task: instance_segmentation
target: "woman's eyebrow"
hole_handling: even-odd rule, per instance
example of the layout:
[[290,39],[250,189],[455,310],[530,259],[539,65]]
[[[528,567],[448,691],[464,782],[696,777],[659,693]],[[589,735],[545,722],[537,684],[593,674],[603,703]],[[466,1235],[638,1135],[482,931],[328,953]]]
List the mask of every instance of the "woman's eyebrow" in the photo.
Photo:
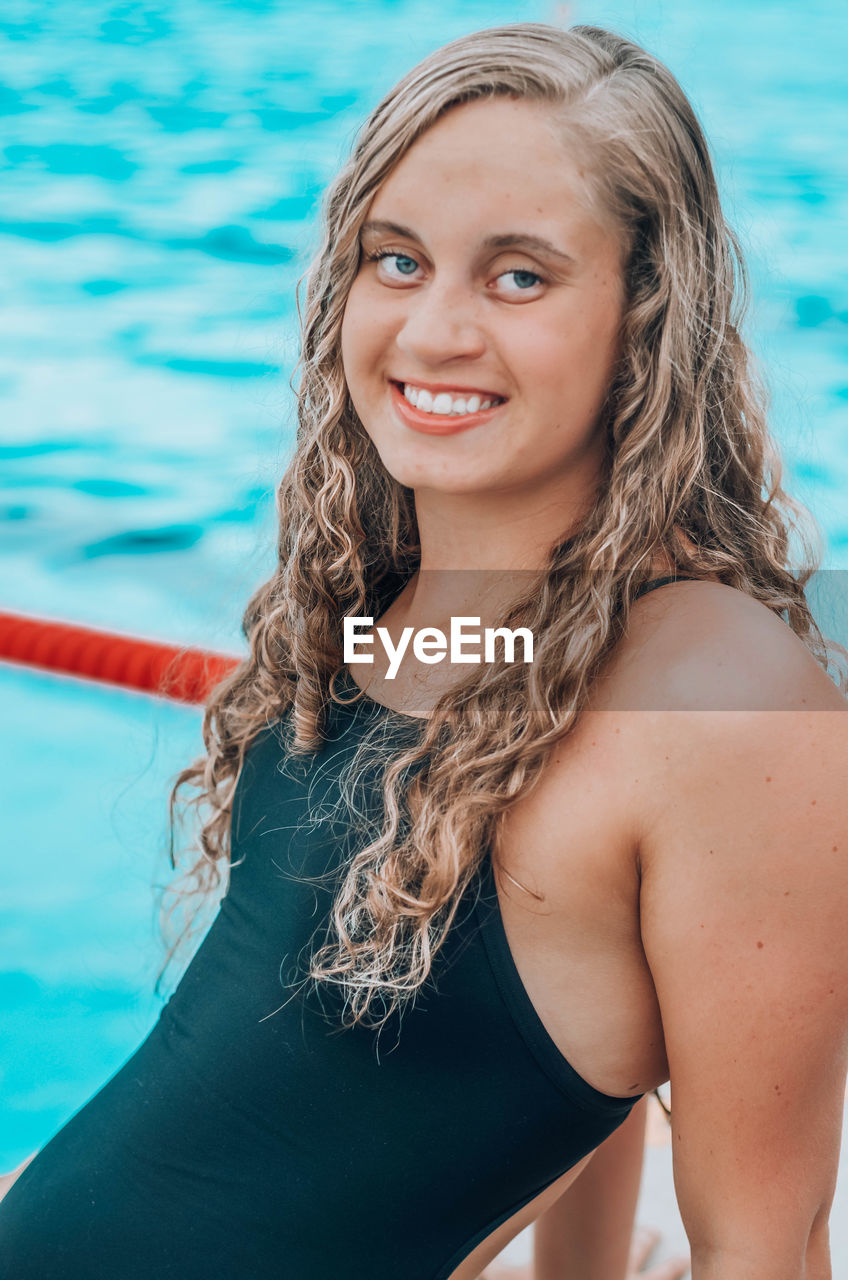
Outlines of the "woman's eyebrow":
[[568,265],[574,265],[575,259],[546,239],[531,233],[517,232],[511,232],[487,237],[483,242],[483,248],[488,249],[506,249],[513,248],[541,252],[558,259]]
[[[541,252],[556,258],[569,266],[574,265],[574,259],[545,238],[533,234],[515,231],[486,237],[480,246],[484,250],[503,250],[513,248]],[[385,234],[397,236],[423,244],[420,238],[411,228],[386,220],[367,221],[361,228],[361,236]]]
[[400,224],[384,220],[374,220],[363,224],[360,231],[360,236],[386,234],[413,240],[420,244],[423,243],[413,230]]

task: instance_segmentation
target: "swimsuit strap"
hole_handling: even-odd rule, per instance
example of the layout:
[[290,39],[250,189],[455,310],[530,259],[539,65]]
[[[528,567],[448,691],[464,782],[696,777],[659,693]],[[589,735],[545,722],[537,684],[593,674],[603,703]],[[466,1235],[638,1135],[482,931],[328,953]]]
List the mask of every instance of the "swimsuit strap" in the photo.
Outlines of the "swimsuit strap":
[[652,579],[642,585],[637,592],[634,598],[637,599],[642,595],[654,589],[667,584],[679,581],[695,581],[699,579],[689,575],[669,575]]

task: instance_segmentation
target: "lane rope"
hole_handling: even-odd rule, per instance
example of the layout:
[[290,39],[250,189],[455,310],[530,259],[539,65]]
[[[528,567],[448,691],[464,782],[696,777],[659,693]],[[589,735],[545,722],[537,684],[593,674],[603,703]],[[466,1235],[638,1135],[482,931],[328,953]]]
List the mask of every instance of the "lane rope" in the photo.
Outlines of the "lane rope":
[[0,660],[142,691],[172,700],[195,704],[204,703],[212,689],[239,664],[239,657],[193,648],[188,648],[87,627],[73,623],[8,612],[0,612]]

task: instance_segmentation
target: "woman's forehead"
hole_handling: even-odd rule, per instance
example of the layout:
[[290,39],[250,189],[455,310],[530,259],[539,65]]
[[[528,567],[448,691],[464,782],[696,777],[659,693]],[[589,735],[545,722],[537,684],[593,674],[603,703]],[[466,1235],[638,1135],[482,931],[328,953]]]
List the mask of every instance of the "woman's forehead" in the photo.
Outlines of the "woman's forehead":
[[477,178],[519,175],[525,181],[537,181],[547,176],[579,182],[584,180],[584,167],[577,161],[576,147],[567,145],[565,132],[553,105],[532,101],[496,97],[459,105],[450,109],[418,138],[400,160],[390,177],[413,175],[426,168],[436,169],[443,181],[472,174]]
[[589,176],[576,151],[564,138],[564,127],[550,104],[495,97],[454,107],[414,142],[377,191],[367,214],[367,224],[386,222],[409,226],[420,238],[436,233],[445,238],[452,232],[481,238],[521,231],[555,240],[558,233],[590,240],[610,235],[597,221]]

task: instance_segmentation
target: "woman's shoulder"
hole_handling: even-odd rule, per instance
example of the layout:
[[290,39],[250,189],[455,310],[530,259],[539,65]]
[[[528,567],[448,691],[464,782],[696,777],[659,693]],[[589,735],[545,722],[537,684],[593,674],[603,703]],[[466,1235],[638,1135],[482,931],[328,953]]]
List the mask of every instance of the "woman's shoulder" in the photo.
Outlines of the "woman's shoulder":
[[594,710],[629,710],[682,711],[709,710],[751,711],[832,709],[848,711],[848,702],[799,636],[776,612],[749,594],[716,580],[681,580],[658,587],[637,600],[631,608],[628,627],[592,693],[591,705]]

